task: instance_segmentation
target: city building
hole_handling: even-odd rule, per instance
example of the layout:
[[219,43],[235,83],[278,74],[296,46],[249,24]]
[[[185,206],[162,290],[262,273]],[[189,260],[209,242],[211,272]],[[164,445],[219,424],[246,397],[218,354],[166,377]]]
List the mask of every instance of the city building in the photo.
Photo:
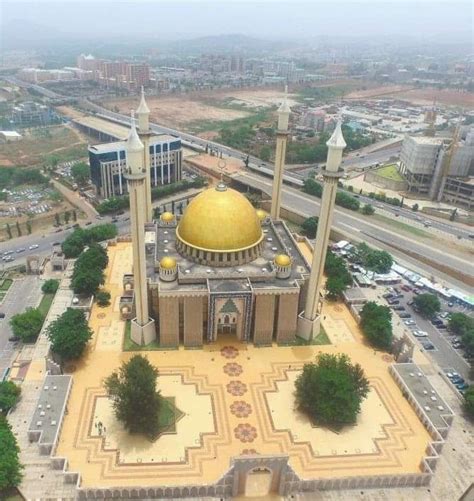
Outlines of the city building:
[[2,131],[4,130],[0,131],[0,143],[4,143],[17,141],[21,139],[23,137],[18,132],[14,131]]
[[421,136],[406,136],[403,142],[400,158],[400,171],[407,180],[409,192],[418,193],[437,201],[445,200],[453,204],[469,208],[473,206],[472,197],[472,191],[474,171],[474,126],[465,132],[464,139],[458,131],[454,140],[447,141],[437,137]]
[[33,102],[23,102],[14,107],[12,111],[11,119],[14,124],[21,127],[26,127],[42,125],[49,125],[59,119],[50,107]]
[[[124,177],[126,162],[126,141],[117,141],[109,143],[93,145],[88,148],[91,171],[91,179],[101,197],[106,198],[122,195],[128,192],[127,186]],[[149,174],[152,187],[168,184],[181,180],[182,158],[182,148],[180,138],[169,135],[153,135],[149,139]]]

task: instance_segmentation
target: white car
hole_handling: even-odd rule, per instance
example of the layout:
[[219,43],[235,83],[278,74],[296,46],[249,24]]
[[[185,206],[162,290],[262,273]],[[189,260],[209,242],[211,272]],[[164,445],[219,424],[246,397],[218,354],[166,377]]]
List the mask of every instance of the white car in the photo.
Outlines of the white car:
[[404,320],[405,325],[409,326],[410,325],[415,325],[416,322],[414,320],[410,319],[405,321]]
[[33,250],[38,248],[39,246],[38,244],[34,244],[29,246],[29,250]]
[[424,331],[419,330],[415,330],[414,332],[413,330],[413,335],[417,337],[428,337],[428,333]]

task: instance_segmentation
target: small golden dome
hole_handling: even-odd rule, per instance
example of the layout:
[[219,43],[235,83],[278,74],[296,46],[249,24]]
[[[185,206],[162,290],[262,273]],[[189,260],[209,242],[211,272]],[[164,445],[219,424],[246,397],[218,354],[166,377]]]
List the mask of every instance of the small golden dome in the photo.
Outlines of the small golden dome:
[[276,255],[274,260],[275,264],[279,266],[284,267],[291,265],[291,259],[288,255],[284,254],[278,254],[280,255]]
[[174,214],[170,212],[164,212],[160,217],[161,221],[166,222],[172,222],[175,218]]
[[173,257],[165,256],[160,261],[160,267],[164,269],[170,270],[175,268],[176,266],[176,261]]
[[268,213],[262,209],[257,209],[256,212],[257,216],[261,222],[262,221],[268,216]]
[[191,247],[212,252],[233,252],[251,248],[259,244],[263,238],[261,226],[255,210],[245,196],[235,190],[220,184],[215,188],[211,188],[202,192],[191,201],[187,207],[176,231],[178,239]]

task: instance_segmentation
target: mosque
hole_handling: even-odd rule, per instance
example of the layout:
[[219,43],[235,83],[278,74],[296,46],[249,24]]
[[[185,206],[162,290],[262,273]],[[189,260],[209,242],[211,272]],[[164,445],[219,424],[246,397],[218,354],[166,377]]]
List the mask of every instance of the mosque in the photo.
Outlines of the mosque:
[[[319,297],[321,275],[311,281],[311,268],[319,269],[307,262],[291,232],[279,216],[283,173],[290,109],[285,99],[278,111],[277,148],[271,214],[253,207],[246,197],[222,182],[201,192],[188,205],[182,215],[165,212],[156,220],[151,220],[146,190],[147,168],[144,144],[149,133],[148,112],[143,93],[138,111],[138,132],[132,115],[132,127],[127,143],[127,167],[125,176],[129,184],[133,254],[133,273],[123,276],[124,292],[120,300],[120,309],[123,318],[132,320],[131,339],[141,345],[157,340],[161,347],[198,347],[215,341],[221,336],[235,336],[236,340],[257,345],[289,344],[295,341],[297,335],[309,339],[319,331],[318,301],[309,301],[308,296]],[[319,260],[324,262],[329,232],[322,223],[321,241]],[[339,153],[332,161],[338,168],[345,143],[338,142]],[[335,133],[343,137],[338,126]],[[339,172],[331,180],[339,178]]]

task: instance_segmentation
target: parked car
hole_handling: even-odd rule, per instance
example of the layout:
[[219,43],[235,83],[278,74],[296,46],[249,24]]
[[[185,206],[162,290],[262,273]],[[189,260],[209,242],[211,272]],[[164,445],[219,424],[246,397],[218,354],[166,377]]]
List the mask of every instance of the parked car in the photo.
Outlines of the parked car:
[[20,337],[18,336],[10,336],[8,339],[8,341],[12,342],[16,342],[20,341]]
[[458,376],[453,376],[451,379],[452,383],[455,384],[463,384],[465,381],[462,377]]
[[414,303],[414,301],[412,300],[408,301],[407,304],[408,306],[412,306]]
[[435,349],[434,345],[431,342],[427,341],[422,341],[421,343],[424,349],[427,350],[431,350]]
[[5,313],[4,312],[0,312],[0,319],[6,318],[5,317]]
[[461,383],[463,384],[457,384],[456,386],[458,390],[463,391],[465,390],[470,386],[466,383]]
[[417,337],[428,337],[428,333],[424,331],[419,330],[415,330],[414,332],[413,330],[413,335]]
[[404,284],[404,285],[401,286],[401,289],[407,292],[411,291],[412,290],[410,286]]
[[419,289],[415,288],[414,290],[413,288],[413,293],[416,295],[420,294],[420,293]]
[[416,323],[413,319],[409,319],[404,321],[405,325],[409,326],[411,325],[415,325]]
[[405,311],[405,307],[404,307],[400,305],[391,306],[393,307],[391,308],[395,311]]
[[411,315],[409,313],[405,312],[401,312],[400,314],[399,312],[399,317],[403,319],[407,319],[411,318]]

